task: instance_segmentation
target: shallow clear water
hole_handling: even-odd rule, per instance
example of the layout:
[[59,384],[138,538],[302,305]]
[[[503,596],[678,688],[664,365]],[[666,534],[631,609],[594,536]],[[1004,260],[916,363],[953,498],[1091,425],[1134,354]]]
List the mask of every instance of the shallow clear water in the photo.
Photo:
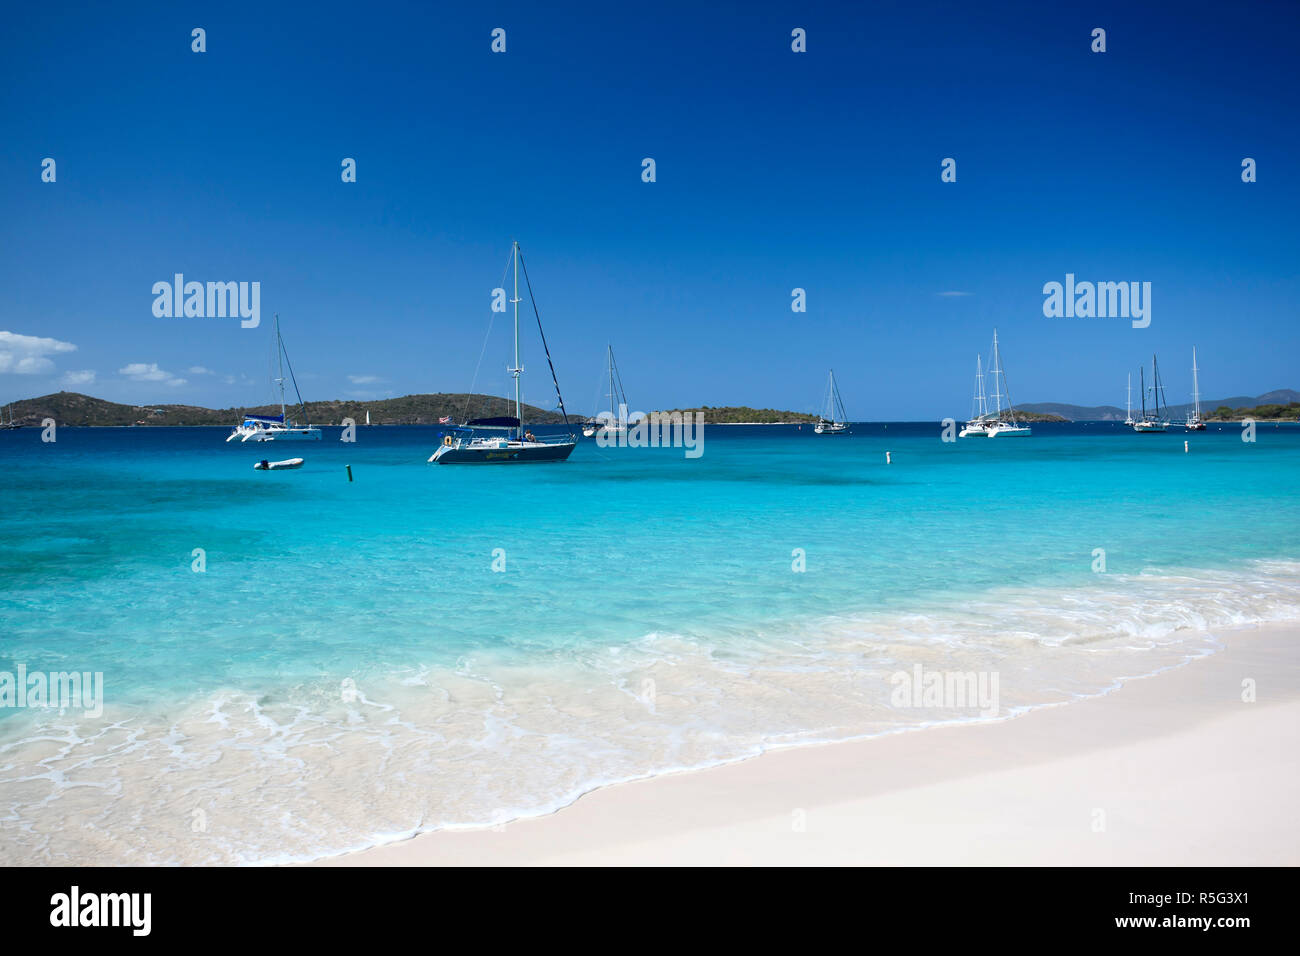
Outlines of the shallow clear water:
[[[263,861],[315,857],[434,827],[478,825],[551,809],[602,783],[740,758],[772,746],[877,733],[985,715],[980,707],[900,706],[889,676],[914,667],[998,675],[999,715],[1096,692],[1213,650],[1215,628],[1300,617],[1300,428],[1261,426],[1252,444],[1231,424],[1202,434],[1137,435],[1117,424],[1036,425],[1033,438],[941,442],[937,424],[858,425],[852,437],[819,438],[793,427],[709,427],[700,459],[676,449],[602,449],[585,440],[566,464],[486,467],[427,466],[437,428],[360,427],[353,445],[328,428],[323,443],[224,445],[225,429],[59,429],[57,443],[41,443],[39,429],[0,433],[7,496],[0,528],[0,670],[103,672],[104,712],[0,707],[0,861],[15,862]],[[253,472],[257,458],[306,457],[301,471]],[[206,571],[192,571],[194,548],[205,550]]]

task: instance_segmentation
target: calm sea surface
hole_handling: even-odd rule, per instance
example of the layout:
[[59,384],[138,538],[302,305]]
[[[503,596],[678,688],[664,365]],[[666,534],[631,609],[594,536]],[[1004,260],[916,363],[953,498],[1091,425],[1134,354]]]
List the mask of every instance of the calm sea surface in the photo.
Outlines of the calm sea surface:
[[[39,428],[0,433],[5,493],[0,528],[0,672],[102,672],[103,714],[72,708],[0,707],[0,863],[266,862],[317,857],[441,827],[483,825],[551,810],[604,783],[743,758],[772,747],[884,733],[947,720],[985,719],[987,708],[900,703],[892,674],[924,670],[998,675],[998,717],[1098,692],[1215,650],[1215,632],[1234,625],[1300,618],[1300,428],[1261,425],[1252,444],[1231,424],[1198,434],[1137,435],[1115,423],[1036,425],[1033,438],[941,442],[937,424],[859,424],[851,437],[815,437],[807,427],[708,427],[700,459],[676,449],[603,449],[586,439],[566,464],[487,467],[426,465],[438,428],[360,427],[353,445],[328,428],[322,443],[224,444],[226,429],[59,429],[56,443],[41,443]],[[301,471],[254,472],[258,458],[306,457]]]

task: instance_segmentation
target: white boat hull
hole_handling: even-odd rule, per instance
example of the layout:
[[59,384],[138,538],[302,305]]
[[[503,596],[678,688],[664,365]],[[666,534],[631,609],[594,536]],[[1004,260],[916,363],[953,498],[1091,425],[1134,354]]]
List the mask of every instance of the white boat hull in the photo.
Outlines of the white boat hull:
[[242,442],[255,441],[259,442],[268,441],[319,441],[322,437],[320,429],[315,427],[264,428],[246,428],[241,426],[236,428],[225,441],[229,442],[237,438]]
[[554,462],[567,460],[576,446],[576,441],[547,442],[523,441],[508,439],[474,439],[469,441],[457,441],[441,446],[428,459],[428,463],[451,464],[481,464],[504,463]]
[[253,466],[255,470],[288,470],[300,468],[305,462],[301,457],[273,462],[265,460],[257,463]]
[[1012,425],[1006,426],[996,426],[987,430],[987,437],[991,438],[998,437],[1028,437],[1032,435],[1032,429],[1026,426]]

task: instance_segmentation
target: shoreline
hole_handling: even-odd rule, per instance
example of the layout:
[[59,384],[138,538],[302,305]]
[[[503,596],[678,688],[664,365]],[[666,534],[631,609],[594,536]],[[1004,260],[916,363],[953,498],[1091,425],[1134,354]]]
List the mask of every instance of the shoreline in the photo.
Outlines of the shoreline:
[[[309,865],[780,865],[873,864],[1294,865],[1300,861],[1300,827],[1291,810],[1300,798],[1300,776],[1291,757],[1300,745],[1300,627],[1272,624],[1219,633],[1220,650],[1148,677],[1126,679],[1114,691],[1066,704],[1046,706],[1003,720],[949,724],[849,741],[778,748],[748,759],[699,770],[664,774],[597,788],[557,811],[492,827],[438,831],[315,861]],[[1257,702],[1242,702],[1242,680],[1256,681]]]

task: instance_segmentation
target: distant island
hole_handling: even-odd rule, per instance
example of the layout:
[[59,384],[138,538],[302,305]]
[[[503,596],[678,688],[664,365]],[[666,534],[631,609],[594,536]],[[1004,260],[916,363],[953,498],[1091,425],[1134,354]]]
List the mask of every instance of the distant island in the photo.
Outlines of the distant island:
[[[4,410],[5,421],[11,413],[17,425],[36,426],[49,417],[62,426],[234,426],[246,414],[279,414],[279,405],[263,405],[217,409],[181,404],[133,405],[116,403],[75,392],[62,392],[14,402]],[[513,414],[512,399],[475,393],[433,393],[370,401],[326,401],[305,403],[310,424],[339,426],[346,417],[363,426],[369,411],[371,425],[436,425],[443,416],[458,422],[463,418]],[[1254,398],[1234,398],[1202,403],[1202,418],[1207,421],[1300,421],[1300,392],[1279,390]],[[818,415],[768,408],[705,406],[657,411],[661,415],[702,413],[705,424],[801,424],[817,422]],[[1040,403],[1016,407],[1016,417],[1028,422],[1124,421],[1125,410],[1111,406],[1087,407],[1055,403]],[[525,404],[522,409],[525,424],[555,424],[564,422],[561,413]],[[1176,422],[1187,418],[1191,406],[1170,406],[1169,419]],[[576,425],[585,419],[585,415],[570,411],[569,422]],[[291,408],[290,417],[302,417],[296,408]]]
[[1300,421],[1300,402],[1290,402],[1285,404],[1272,403],[1264,404],[1249,408],[1231,408],[1225,405],[1219,406],[1212,412],[1203,415],[1205,421],[1240,421],[1248,418],[1257,421]]
[[[37,427],[44,418],[52,418],[60,426],[234,426],[247,414],[279,414],[279,405],[264,405],[218,409],[179,404],[133,405],[115,403],[74,392],[58,393],[12,403],[11,409],[15,424]],[[357,425],[364,425],[368,411],[372,425],[436,425],[443,416],[459,422],[465,414],[476,417],[513,414],[513,403],[504,398],[472,393],[439,393],[414,395],[374,401],[339,401],[307,402],[305,406],[310,424],[339,426],[344,418],[351,418]],[[564,422],[561,413],[523,404],[522,413],[527,423],[551,424]],[[583,417],[570,412],[569,422],[581,422]],[[295,406],[290,409],[290,417],[302,417]]]
[[[1289,407],[1300,401],[1300,392],[1288,389],[1279,389],[1255,397],[1239,396],[1201,402],[1202,416],[1205,420],[1240,420],[1244,418],[1259,420],[1296,420],[1296,412],[1286,412]],[[1080,421],[1124,421],[1127,411],[1122,407],[1108,405],[1091,407],[1060,403],[1033,403],[1019,407],[1018,412],[1048,413],[1061,416],[1061,420]],[[1193,412],[1191,403],[1168,406],[1170,420],[1184,420]],[[1134,417],[1138,416],[1140,408],[1140,395],[1135,386]]]
[[660,410],[653,413],[659,415],[693,415],[701,412],[704,424],[800,424],[818,421],[818,416],[809,414],[769,409],[757,409],[745,406],[729,406],[721,407],[701,406],[692,408],[665,410]]

